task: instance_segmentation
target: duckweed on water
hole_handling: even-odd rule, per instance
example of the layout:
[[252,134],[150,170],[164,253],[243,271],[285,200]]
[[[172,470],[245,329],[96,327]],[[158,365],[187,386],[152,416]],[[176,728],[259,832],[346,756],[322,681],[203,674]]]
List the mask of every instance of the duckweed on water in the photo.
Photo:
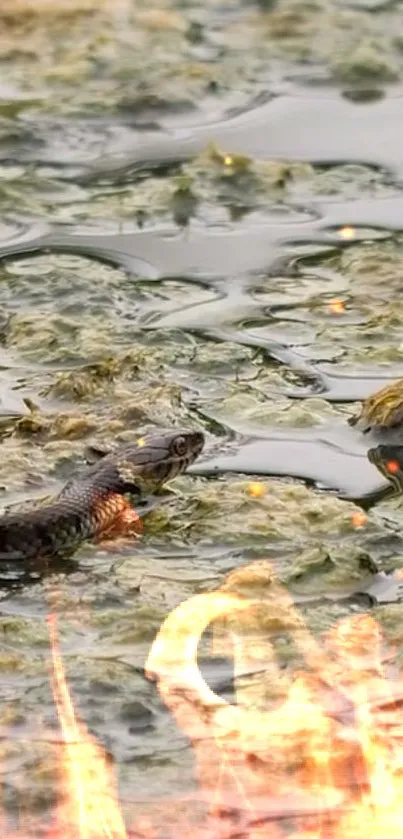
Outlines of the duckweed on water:
[[400,291],[402,286],[403,266],[403,247],[400,237],[396,236],[393,240],[382,242],[367,242],[354,245],[342,250],[336,255],[325,261],[327,265],[337,268],[345,274],[349,280],[353,290],[358,289],[362,295],[367,293],[378,301],[392,291]]
[[291,193],[291,184],[304,182],[313,175],[314,169],[308,164],[295,162],[255,160],[243,155],[232,153],[230,148],[224,150],[211,143],[199,156],[182,168],[198,198],[208,202],[213,201],[222,206],[239,203],[250,208],[261,206],[266,206],[267,200],[284,198]]
[[[324,0],[303,4],[296,0],[283,0],[268,7],[262,3],[247,9],[239,1],[227,16],[219,0],[212,0],[196,10],[178,9],[173,0],[166,0],[160,8],[148,9],[145,0],[117,7],[114,0],[95,3],[91,0],[79,0],[73,3],[23,0],[2,2],[1,15],[0,59],[7,63],[9,82],[24,86],[37,100],[37,108],[55,113],[113,111],[133,100],[133,78],[140,100],[155,97],[172,108],[186,101],[197,102],[215,91],[250,90],[260,77],[267,79],[267,67],[278,60],[292,62],[300,72],[299,62],[304,61],[312,67],[322,66],[329,77],[354,82],[363,78],[382,82],[401,76],[401,49],[395,35],[399,21],[398,12],[388,8],[384,14],[370,15],[364,10],[338,9]],[[192,25],[200,26],[197,44],[188,36]],[[343,63],[333,60],[343,48]],[[139,112],[148,113],[143,104]]]
[[49,396],[63,397],[76,400],[85,400],[101,394],[106,396],[108,392],[115,390],[116,380],[121,379],[130,381],[137,378],[142,367],[149,363],[149,357],[145,351],[139,350],[121,355],[106,357],[97,363],[86,365],[76,370],[72,370],[56,374],[51,385],[42,391],[42,395]]
[[385,82],[396,81],[400,75],[398,62],[393,60],[387,52],[387,45],[379,42],[373,42],[364,40],[354,49],[338,56],[332,63],[333,70],[336,78],[349,83],[375,81]]
[[[25,657],[29,649],[38,648],[48,648],[49,642],[49,637],[46,626],[43,621],[33,621],[28,618],[23,618],[4,616],[0,616],[0,635],[4,643],[6,643],[12,660],[14,657],[14,651],[19,651]],[[5,656],[5,662],[8,656]]]
[[333,545],[327,549],[322,545],[304,550],[293,562],[286,579],[291,586],[293,591],[304,592],[311,590],[318,596],[321,586],[321,578],[327,592],[331,592],[337,595],[342,590],[354,590],[357,582],[363,582],[378,570],[376,564],[368,553],[358,545],[346,545],[341,549]]
[[286,397],[276,392],[276,385],[284,385],[276,371],[267,369],[253,387],[253,381],[247,388],[240,383],[231,385],[223,386],[223,394],[219,400],[211,400],[208,409],[208,416],[232,427],[236,425],[252,430],[253,428],[268,429],[275,427],[306,428],[322,424],[324,420],[340,418],[343,412],[339,406],[331,405],[320,397],[310,399],[308,404],[304,403],[291,403]]
[[92,415],[87,416],[78,414],[59,414],[55,416],[47,416],[41,413],[40,409],[36,409],[27,416],[22,418],[16,422],[14,431],[16,434],[39,437],[42,442],[46,440],[69,439],[80,439],[95,431],[99,426],[99,419]]
[[11,189],[5,183],[1,194],[3,208],[12,212],[18,207],[21,212],[30,213],[64,223],[114,219],[135,221],[140,228],[156,221],[173,221],[181,227],[195,216],[204,216],[212,208],[227,208],[230,213],[238,206],[244,208],[246,212],[259,208],[265,211],[271,203],[310,199],[313,194],[352,197],[368,194],[396,194],[396,187],[391,184],[386,173],[364,165],[343,164],[324,168],[300,162],[252,159],[232,154],[230,149],[220,151],[216,160],[207,149],[202,154],[181,167],[179,175],[167,173],[163,179],[148,172],[146,178],[131,183],[75,188],[57,179],[56,174],[46,190],[43,189],[43,177],[36,183],[28,170],[21,173]]
[[[264,492],[258,497],[251,497],[249,491],[250,480],[243,481],[231,476],[221,480],[204,480],[187,477],[181,477],[175,480],[175,500],[150,513],[145,520],[145,531],[151,535],[169,525],[171,535],[200,540],[201,544],[236,544],[240,546],[267,546],[291,543],[298,551],[311,540],[323,539],[325,545],[338,538],[350,536],[355,542],[356,536],[352,518],[358,509],[355,505],[326,494],[313,494],[309,488],[295,483],[272,480],[259,480]],[[377,526],[369,522],[365,532],[369,537],[377,532]],[[361,545],[366,538],[360,533]]]

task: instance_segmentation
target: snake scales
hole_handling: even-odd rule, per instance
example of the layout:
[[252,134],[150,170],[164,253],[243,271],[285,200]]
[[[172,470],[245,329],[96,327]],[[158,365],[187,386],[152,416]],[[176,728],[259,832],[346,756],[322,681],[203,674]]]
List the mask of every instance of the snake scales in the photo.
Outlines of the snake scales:
[[120,514],[130,507],[124,493],[138,494],[155,489],[182,472],[198,457],[204,446],[204,436],[201,432],[176,430],[140,438],[137,442],[126,444],[104,457],[94,466],[89,467],[76,478],[68,482],[58,496],[41,506],[30,509],[7,513],[0,517],[0,561],[29,560],[54,556],[76,548],[83,541],[107,534]]

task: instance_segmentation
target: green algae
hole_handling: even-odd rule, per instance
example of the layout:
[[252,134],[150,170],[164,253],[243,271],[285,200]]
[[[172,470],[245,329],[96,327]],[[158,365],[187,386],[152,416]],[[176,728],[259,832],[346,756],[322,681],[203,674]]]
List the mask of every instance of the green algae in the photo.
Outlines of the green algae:
[[387,289],[397,291],[400,286],[403,255],[402,244],[399,235],[385,242],[373,242],[369,241],[355,244],[353,241],[349,247],[340,251],[336,257],[331,257],[329,261],[326,261],[329,266],[337,267],[346,274],[354,290],[358,289],[362,293],[368,293],[372,296],[382,297]]
[[[336,9],[324,0],[302,4],[296,0],[283,0],[270,8],[246,8],[240,3],[236,4],[231,15],[223,17],[219,0],[213,0],[195,9],[180,8],[169,0],[152,9],[145,3],[125,3],[123,11],[112,2],[92,3],[81,0],[67,8],[66,4],[34,3],[21,0],[17,3],[6,3],[1,11],[0,59],[7,68],[10,83],[22,87],[39,110],[63,114],[131,111],[150,115],[154,101],[174,110],[218,93],[237,90],[248,92],[273,62],[286,61],[298,70],[301,61],[323,68],[323,72],[343,83],[371,81],[383,84],[401,76],[401,46],[396,34],[399,19],[397,11],[391,8],[372,16],[365,10]],[[197,43],[190,33],[198,31]]]
[[154,639],[156,631],[163,621],[166,616],[166,610],[147,603],[139,603],[136,608],[125,614],[113,612],[112,609],[95,618],[95,626],[100,626],[101,630],[101,638],[106,632],[109,639],[111,630],[112,632],[113,644],[133,646],[138,642],[147,642],[151,643]]
[[337,57],[332,63],[333,70],[335,77],[344,82],[350,83],[363,82],[387,82],[396,81],[400,75],[400,69],[397,63],[387,55],[387,46],[384,47],[384,54],[382,54],[382,45],[379,41],[373,42],[364,40],[356,46],[356,48]]
[[369,195],[394,195],[397,190],[386,173],[370,166],[346,163],[335,166],[318,166],[296,161],[253,159],[232,152],[230,147],[222,149],[210,144],[196,157],[162,176],[147,172],[147,177],[135,178],[133,182],[78,186],[58,178],[58,169],[39,164],[33,169],[29,166],[0,165],[0,203],[4,212],[13,214],[15,210],[62,223],[81,223],[115,219],[122,223],[137,224],[139,229],[152,222],[173,221],[181,227],[189,224],[194,217],[202,217],[214,206],[226,210],[231,220],[257,209],[267,212],[271,208],[278,213],[284,204],[311,199],[312,195],[337,195],[348,198]]
[[[231,476],[220,480],[206,480],[181,477],[174,482],[179,491],[174,500],[166,502],[161,508],[151,512],[145,520],[146,533],[157,533],[169,525],[170,531],[186,539],[198,539],[203,544],[235,544],[239,546],[266,546],[292,543],[298,550],[309,541],[322,540],[326,543],[342,537],[356,541],[357,536],[353,516],[359,510],[354,504],[342,501],[334,496],[316,493],[301,484],[273,479],[258,480],[261,492],[258,497],[253,495],[253,479],[247,481]],[[376,531],[375,525],[369,521],[365,532],[369,536]],[[360,541],[364,541],[363,533]]]
[[[327,321],[325,331],[324,316],[321,323],[317,325],[317,338],[320,342],[322,334],[326,333],[326,340],[336,347],[343,346],[343,355],[340,366],[356,363],[364,364],[373,363],[383,365],[394,362],[401,362],[403,350],[401,338],[401,329],[403,321],[403,311],[397,295],[391,303],[391,294],[398,295],[401,286],[402,248],[400,236],[388,241],[354,243],[324,261],[324,265],[341,273],[348,288],[345,315],[341,315],[339,323]],[[351,316],[353,323],[349,322]]]
[[198,200],[211,203],[213,201],[221,206],[227,206],[232,213],[237,206],[248,209],[268,206],[267,201],[285,200],[291,193],[296,184],[306,184],[313,175],[314,169],[309,164],[287,161],[256,160],[243,155],[233,153],[230,147],[225,150],[218,147],[214,144],[209,144],[201,154],[188,163],[182,166],[182,173]]
[[6,649],[1,651],[1,665],[2,669],[20,669],[21,665],[21,655],[23,660],[29,656],[29,650],[48,648],[49,642],[49,637],[46,625],[42,621],[25,619],[12,616],[0,616],[0,635],[2,643]]
[[346,163],[342,164],[317,167],[312,165],[311,172],[304,178],[297,178],[288,185],[291,197],[302,199],[312,194],[322,196],[329,195],[342,197],[346,199],[369,196],[374,197],[398,194],[395,186],[391,181],[389,174],[381,169],[358,163]]
[[359,583],[363,584],[367,577],[368,582],[377,570],[376,564],[367,552],[358,545],[345,544],[342,548],[330,545],[326,549],[322,544],[306,550],[295,559],[287,576],[286,581],[293,592],[304,593],[310,590],[315,592],[315,596],[319,596],[321,581],[325,588],[326,592],[331,592],[336,596],[344,592],[354,591]]
[[310,399],[308,404],[303,402],[297,403],[292,403],[280,392],[280,388],[284,386],[284,380],[279,377],[276,371],[266,370],[260,377],[254,388],[252,381],[247,388],[242,382],[223,385],[221,398],[216,400],[212,399],[208,407],[208,416],[213,417],[218,422],[251,430],[255,428],[268,429],[275,427],[292,428],[307,428],[321,425],[324,421],[343,416],[343,410],[338,406],[331,405],[319,397]]
[[[403,312],[399,297],[401,288],[402,254],[401,237],[397,235],[388,240],[354,242],[354,235],[351,244],[328,255],[310,258],[305,266],[303,276],[312,270],[312,283],[302,284],[301,275],[287,280],[284,297],[293,301],[295,308],[289,322],[276,320],[275,327],[280,337],[284,334],[284,343],[288,343],[288,332],[299,335],[308,357],[332,361],[337,359],[339,368],[350,367],[355,363],[365,366],[371,363],[382,365],[401,362],[403,350],[401,335]],[[279,371],[267,363],[260,371],[255,383],[250,382],[249,387],[255,389],[254,401],[259,400],[258,391],[264,392],[267,396],[276,395],[276,409],[282,410],[282,398],[279,392],[292,372]],[[277,291],[280,277],[263,278],[253,295],[263,304],[283,302]],[[263,314],[252,323],[254,338],[262,329],[263,338],[270,334],[271,320]],[[321,272],[330,271],[334,280],[333,295],[320,286]],[[303,415],[298,419],[298,410],[305,414],[304,404],[298,409],[291,409],[296,412],[296,424],[304,424]],[[339,407],[327,409],[323,406],[323,412],[344,410]],[[233,399],[243,399],[241,387]],[[331,308],[335,299],[340,309]],[[295,336],[294,341],[298,347],[299,340]]]
[[113,390],[117,381],[131,381],[140,378],[140,370],[150,366],[151,358],[142,348],[121,354],[106,356],[96,363],[84,365],[77,370],[72,370],[56,374],[51,386],[43,390],[42,395],[47,396],[51,395],[76,400],[85,400],[101,394],[105,395],[111,389]]

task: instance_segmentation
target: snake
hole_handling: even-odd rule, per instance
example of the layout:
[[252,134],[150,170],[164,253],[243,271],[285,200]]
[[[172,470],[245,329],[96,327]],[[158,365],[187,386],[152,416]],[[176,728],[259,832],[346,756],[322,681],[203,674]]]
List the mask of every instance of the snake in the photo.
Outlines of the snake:
[[199,431],[175,430],[139,437],[136,441],[121,445],[69,481],[57,496],[31,509],[8,511],[0,517],[0,561],[11,561],[45,559],[76,550],[82,542],[92,539],[101,539],[112,530],[117,519],[129,509],[134,510],[126,496],[140,496],[147,492],[154,491],[167,481],[182,473],[200,454],[204,445],[204,434]]
[[385,495],[392,496],[402,495],[403,491],[403,445],[388,444],[390,445],[383,444],[368,450],[367,455],[368,459],[388,481],[390,486]]

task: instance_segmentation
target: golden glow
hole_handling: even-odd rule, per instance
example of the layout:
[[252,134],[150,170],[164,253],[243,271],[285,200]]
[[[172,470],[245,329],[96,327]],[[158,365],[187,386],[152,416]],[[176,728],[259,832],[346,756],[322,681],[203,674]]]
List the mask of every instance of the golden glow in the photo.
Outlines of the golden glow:
[[332,300],[329,304],[329,311],[333,314],[341,314],[345,312],[345,305],[343,300],[339,299],[334,299],[336,300]]
[[145,438],[139,438],[137,441],[137,446],[140,447],[144,447],[146,445],[146,441]]
[[356,231],[354,227],[348,225],[341,228],[340,227],[339,233],[340,237],[346,240],[350,240],[354,238],[356,234]]
[[358,511],[353,514],[352,519],[352,523],[353,527],[357,528],[361,528],[362,527],[367,523],[368,519],[367,515],[363,512],[362,511]]
[[233,165],[233,157],[230,155],[225,155],[224,158],[224,164],[229,167]]
[[128,839],[118,802],[113,774],[107,762],[105,753],[83,725],[77,721],[71,697],[65,676],[59,645],[55,616],[51,615],[48,619],[52,653],[52,680],[54,697],[63,738],[61,761],[63,801],[59,806],[57,816],[58,836],[62,839],[119,839]]
[[265,485],[260,482],[250,482],[248,485],[248,492],[251,497],[262,497],[265,493]]
[[[157,681],[159,693],[195,750],[198,782],[209,816],[195,825],[191,803],[184,812],[184,800],[172,801],[165,822],[172,839],[190,834],[195,839],[234,835],[225,814],[232,809],[240,811],[242,837],[252,839],[397,839],[403,823],[403,726],[401,720],[403,677],[393,670],[393,680],[387,675],[393,651],[386,649],[378,623],[369,615],[351,615],[323,634],[320,642],[311,635],[287,591],[276,579],[269,561],[261,560],[233,570],[218,591],[198,595],[180,604],[165,620],[151,648],[146,665],[147,676]],[[51,673],[54,697],[63,736],[60,748],[61,796],[53,822],[43,839],[156,839],[161,834],[153,818],[162,802],[144,816],[133,807],[127,832],[122,816],[114,777],[103,750],[76,716],[62,661],[55,615],[48,617],[52,656]],[[214,693],[204,680],[196,661],[201,634],[211,625],[213,638],[212,655],[231,652],[234,662],[234,678],[237,704],[232,705]],[[274,640],[292,640],[295,651],[288,650],[286,668],[278,659]],[[35,839],[29,831],[10,832],[0,814],[0,833],[9,839]],[[292,665],[297,652],[298,665]]]
[[[285,591],[268,577],[268,591],[246,597],[226,591],[200,595],[182,604],[164,621],[147,661],[147,676],[157,680],[159,692],[197,752],[198,776],[213,815],[231,804],[242,808],[251,816],[273,808],[283,815],[291,800],[297,811],[314,813],[302,827],[282,827],[281,819],[268,823],[262,832],[245,831],[246,838],[305,839],[391,839],[399,835],[403,820],[403,729],[392,689],[383,671],[384,649],[380,631],[373,617],[362,615],[347,618],[327,633],[321,646],[311,637]],[[234,654],[237,683],[237,705],[230,705],[210,691],[197,668],[196,655],[200,636],[209,622],[224,622]],[[269,634],[277,635],[285,615],[293,639],[309,669],[292,674],[279,670]],[[253,661],[261,675],[252,692],[240,687],[247,662],[250,673]],[[243,575],[250,593],[254,589],[253,574]],[[280,689],[277,702],[268,698],[273,687]],[[402,695],[403,682],[395,685],[396,695]],[[331,819],[326,821],[326,812],[331,810]]]

